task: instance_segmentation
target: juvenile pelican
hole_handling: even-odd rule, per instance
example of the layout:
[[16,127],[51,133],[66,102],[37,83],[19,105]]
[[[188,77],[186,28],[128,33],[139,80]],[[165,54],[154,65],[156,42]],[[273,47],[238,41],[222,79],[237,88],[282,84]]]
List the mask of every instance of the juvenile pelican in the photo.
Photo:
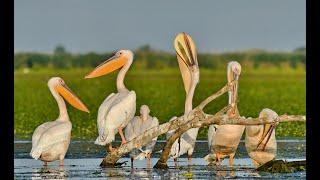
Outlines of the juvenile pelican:
[[[246,126],[245,145],[248,153],[251,158],[252,159],[255,166],[259,166],[264,164],[269,161],[273,160],[276,156],[277,148],[276,138],[275,135],[275,131],[270,124],[265,124],[267,125],[258,125]],[[260,112],[259,117],[260,118],[265,118],[275,120],[278,116],[278,114],[270,109],[266,108]]]
[[54,121],[44,123],[36,128],[33,134],[32,139],[32,148],[30,154],[34,159],[39,159],[44,161],[44,165],[47,165],[47,162],[55,161],[56,160],[60,160],[61,167],[64,163],[64,158],[69,146],[70,142],[71,133],[72,125],[69,119],[67,111],[66,105],[63,99],[64,98],[74,107],[82,111],[89,112],[87,108],[80,100],[67,86],[63,80],[59,77],[52,77],[48,82],[48,86],[53,96],[57,102],[59,109],[59,117]]
[[133,61],[133,53],[129,50],[120,50],[113,55],[113,56],[102,63],[84,78],[93,78],[105,75],[117,69],[121,68],[120,72],[118,73],[116,85],[117,85],[117,93],[111,93],[103,102],[99,107],[97,120],[98,130],[99,135],[94,143],[103,146],[109,143],[109,150],[113,151],[111,142],[115,140],[115,134],[119,132],[122,140],[122,144],[126,143],[125,137],[124,137],[122,129],[126,126],[133,117],[135,113],[136,109],[136,95],[134,91],[130,91],[125,87],[124,82],[124,78],[126,73],[129,69]]
[[213,144],[213,137],[215,136],[217,127],[219,126],[217,125],[210,125],[208,131],[208,142],[209,154],[203,158],[209,163],[209,164],[216,161],[216,157],[212,146]]
[[[196,47],[192,39],[188,34],[184,33],[179,33],[176,37],[174,41],[174,46],[176,51],[177,57],[178,62],[182,77],[186,93],[185,108],[184,114],[186,117],[192,109],[192,101],[195,89],[199,81],[199,69],[198,65]],[[179,139],[175,141],[171,149],[170,156],[172,156],[176,162],[176,158],[186,153],[188,154],[188,158],[190,162],[194,149],[195,143],[197,136],[199,128],[192,128],[185,132]],[[174,131],[167,132],[167,139],[171,135]]]
[[[218,164],[220,164],[223,158],[229,156],[229,165],[231,166],[233,165],[234,157],[242,135],[245,128],[245,126],[241,125],[218,125],[215,133],[212,138],[212,147]],[[228,93],[229,97],[229,104],[232,108],[226,113],[230,117],[239,117],[239,114],[236,103],[238,90],[238,83],[235,83],[232,88]],[[241,72],[241,66],[237,61],[232,61],[228,63],[227,72],[227,78],[229,83],[234,80],[238,80]]]
[[[150,111],[149,107],[146,105],[142,105],[140,109],[140,116],[135,116],[129,123],[125,129],[125,136],[127,141],[130,141],[136,137],[142,134],[147,130],[151,128],[159,125],[158,119],[156,117],[152,117],[149,115]],[[134,149],[130,154],[131,159],[131,163],[133,166],[133,161],[134,159],[138,159],[142,160],[146,157],[148,159],[148,163],[150,163],[151,154],[157,140],[157,137],[154,137],[151,142],[145,146],[144,151],[142,148],[138,149]]]

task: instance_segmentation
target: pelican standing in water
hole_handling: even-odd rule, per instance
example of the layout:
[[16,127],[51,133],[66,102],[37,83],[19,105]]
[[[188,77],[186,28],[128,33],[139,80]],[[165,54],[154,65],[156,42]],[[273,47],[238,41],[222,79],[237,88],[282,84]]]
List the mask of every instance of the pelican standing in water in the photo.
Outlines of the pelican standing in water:
[[[184,116],[187,116],[192,109],[192,102],[194,94],[195,88],[199,81],[199,69],[198,65],[196,47],[192,39],[188,34],[184,33],[179,33],[176,37],[174,41],[174,46],[176,51],[177,57],[178,62],[182,77],[186,93],[185,108]],[[170,154],[174,159],[175,162],[178,157],[186,153],[187,153],[189,162],[190,162],[194,149],[195,143],[197,136],[199,128],[192,128],[182,134],[180,138],[173,143]],[[167,133],[167,138],[169,138],[174,132],[174,130]],[[172,118],[172,120],[176,118]]]
[[53,96],[57,102],[59,109],[59,117],[54,121],[44,123],[36,128],[33,134],[32,139],[32,149],[30,154],[35,160],[39,159],[44,161],[44,165],[47,165],[47,162],[55,161],[56,160],[60,160],[60,166],[64,166],[64,158],[69,146],[70,142],[72,125],[69,118],[65,102],[64,102],[63,98],[69,102],[72,106],[82,111],[90,113],[87,108],[80,100],[67,86],[63,80],[59,77],[52,77],[48,82],[48,86]]
[[116,84],[118,93],[111,93],[103,102],[99,107],[97,120],[98,130],[99,135],[96,140],[95,144],[104,146],[109,143],[109,150],[112,151],[114,150],[111,143],[115,140],[115,134],[119,132],[122,141],[121,144],[125,144],[126,142],[124,135],[122,131],[133,117],[135,113],[136,109],[136,95],[134,91],[130,91],[125,87],[124,83],[124,79],[125,75],[129,69],[133,61],[133,53],[129,50],[120,50],[113,55],[113,56],[102,63],[86,76],[85,77],[86,79],[90,78],[94,78],[105,75],[118,69],[121,68],[118,74]]
[[[275,135],[275,131],[274,129],[275,125],[266,124],[264,125],[256,125],[246,126],[245,145],[246,149],[254,164],[257,167],[266,163],[272,160],[276,157],[277,147],[276,139]],[[266,118],[269,120],[273,120],[277,118],[278,118],[278,114],[272,110],[267,108],[265,108],[260,112],[259,117],[260,118]]]
[[[217,129],[213,135],[211,145],[212,150],[215,154],[215,157],[218,164],[220,164],[223,158],[229,156],[229,165],[231,166],[233,165],[234,157],[242,135],[246,126],[240,125],[216,125]],[[230,118],[240,117],[237,107],[236,103],[238,91],[238,81],[232,85],[231,90],[228,91],[229,99],[229,105],[231,105],[231,109],[227,112],[227,116]],[[241,72],[241,65],[235,61],[228,62],[227,73],[228,84],[229,83],[235,80],[238,80]]]
[[[125,129],[125,136],[127,141],[130,141],[136,137],[142,134],[149,129],[159,125],[158,119],[149,115],[150,111],[149,107],[146,105],[142,105],[140,109],[140,116],[135,116],[129,123]],[[133,160],[136,159],[142,160],[145,158],[147,158],[149,165],[150,163],[151,154],[156,143],[158,137],[154,137],[150,143],[146,145],[144,150],[142,150],[142,148],[132,150],[130,153],[131,160],[131,164],[133,167]]]

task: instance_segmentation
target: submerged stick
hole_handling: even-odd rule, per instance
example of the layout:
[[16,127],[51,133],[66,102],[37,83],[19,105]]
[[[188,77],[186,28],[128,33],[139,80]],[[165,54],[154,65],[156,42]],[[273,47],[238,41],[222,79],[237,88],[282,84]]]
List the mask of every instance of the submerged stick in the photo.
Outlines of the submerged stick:
[[289,162],[282,160],[272,160],[268,162],[257,168],[258,171],[261,171],[273,173],[290,173],[298,171],[305,171],[306,167],[306,160],[296,161],[289,161]]

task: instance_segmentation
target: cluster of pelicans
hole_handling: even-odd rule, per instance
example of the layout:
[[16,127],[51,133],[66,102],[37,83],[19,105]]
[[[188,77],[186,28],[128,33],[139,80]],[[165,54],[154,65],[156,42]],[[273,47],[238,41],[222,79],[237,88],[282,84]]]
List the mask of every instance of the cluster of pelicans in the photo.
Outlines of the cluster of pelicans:
[[[102,76],[121,68],[118,74],[116,82],[117,89],[117,93],[111,93],[103,102],[99,107],[97,119],[98,135],[95,144],[105,146],[110,153],[116,149],[111,146],[117,132],[121,137],[121,145],[144,133],[146,130],[159,125],[158,118],[150,116],[150,108],[146,105],[140,106],[140,115],[135,117],[136,109],[136,96],[135,91],[128,90],[124,84],[124,78],[133,61],[133,53],[129,50],[119,50],[109,58],[102,63],[84,78],[87,79]],[[225,157],[229,157],[229,165],[232,166],[237,148],[245,130],[245,145],[249,155],[253,161],[254,165],[259,166],[275,158],[277,146],[275,135],[275,124],[267,124],[265,125],[210,125],[208,132],[209,153],[204,159],[211,164],[219,165]],[[34,132],[32,138],[32,148],[30,154],[34,159],[39,159],[43,161],[45,166],[48,162],[59,160],[61,165],[64,165],[64,159],[70,143],[72,126],[67,111],[64,99],[74,107],[82,111],[90,113],[88,109],[81,101],[67,86],[63,79],[59,77],[52,77],[48,82],[48,86],[59,107],[59,117],[54,121],[47,122],[37,127]],[[186,94],[184,115],[186,115],[193,109],[192,102],[195,88],[199,81],[199,69],[198,65],[196,47],[191,37],[185,33],[179,33],[174,40],[174,45],[176,52],[178,63],[181,73]],[[186,153],[190,163],[191,161],[199,128],[191,128],[175,141],[171,149],[170,155],[176,163],[178,157]],[[240,117],[236,104],[238,91],[238,81],[241,71],[241,67],[239,63],[235,61],[230,61],[227,67],[227,78],[228,82],[236,81],[232,85],[228,92],[229,98],[229,104],[232,108],[226,112],[225,116],[232,117]],[[150,163],[152,151],[157,141],[157,136],[144,147],[140,147],[130,151],[131,163],[136,159],[142,159],[147,158]],[[264,109],[260,112],[259,117],[275,119],[279,115],[270,109]],[[167,138],[174,134],[174,130],[167,132]],[[172,117],[171,121],[178,117]]]

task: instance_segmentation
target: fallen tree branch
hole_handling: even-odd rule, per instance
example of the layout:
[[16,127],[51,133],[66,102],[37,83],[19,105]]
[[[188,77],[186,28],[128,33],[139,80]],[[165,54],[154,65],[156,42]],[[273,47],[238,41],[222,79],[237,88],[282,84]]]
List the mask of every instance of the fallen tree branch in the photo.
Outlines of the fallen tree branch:
[[[194,119],[186,123],[181,127],[177,129],[175,133],[168,139],[166,144],[159,159],[155,165],[154,168],[162,169],[166,169],[168,168],[167,161],[169,159],[170,151],[171,153],[171,148],[175,141],[184,133],[188,130],[197,125],[194,123],[198,123],[200,120],[205,118],[206,114],[203,113],[203,111],[201,111],[198,116],[197,114]],[[220,115],[228,111],[231,107],[232,106],[226,106],[214,115]]]
[[103,160],[100,166],[107,167],[113,167],[114,165],[123,155],[128,153],[135,148],[143,146],[147,144],[152,139],[166,133],[171,130],[175,130],[181,126],[183,124],[193,119],[195,114],[198,112],[202,112],[202,110],[201,110],[205,105],[214,100],[228,91],[228,90],[231,85],[227,84],[217,92],[212,95],[203,101],[199,106],[195,108],[186,116],[181,116],[177,118],[172,121],[168,122],[152,128],[146,131],[142,134],[133,139],[125,144],[121,145],[118,149],[112,152],[108,153],[108,154]]
[[[168,169],[167,162],[168,158],[169,160],[169,155],[173,144],[183,133],[192,128],[200,128],[206,126],[213,125],[211,124],[224,125],[253,125],[270,124],[280,122],[306,121],[304,120],[306,120],[305,116],[299,115],[282,115],[278,117],[279,118],[273,120],[269,120],[266,118],[248,118],[248,119],[240,117],[241,118],[230,118],[229,119],[227,115],[221,115],[220,116],[221,112],[220,110],[216,115],[207,115],[202,112],[203,117],[201,117],[201,115],[196,116],[195,119],[192,120],[185,124],[180,128],[168,139],[166,144],[161,155],[154,168],[164,169]],[[228,106],[223,109],[228,110]]]
[[227,84],[219,90],[219,91],[212,95],[207,98],[198,105],[195,109],[199,108],[200,109],[202,110],[205,106],[214,100],[218,97],[222,95],[229,90],[230,87],[235,83],[237,83],[236,79],[235,81],[233,81],[228,84]]
[[224,115],[218,116],[210,115],[206,115],[206,117],[203,123],[207,125],[215,124],[220,125],[227,125],[225,124],[234,125],[257,125],[270,124],[280,122],[295,122],[293,121],[305,122],[306,120],[306,116],[302,115],[282,115],[278,117],[279,118],[273,120],[269,120],[266,118],[241,118],[243,117],[235,118],[228,118]]
[[[150,129],[143,134],[135,138],[131,141],[121,146],[116,150],[108,154],[100,165],[106,167],[113,167],[115,164],[123,155],[128,153],[135,148],[137,148],[145,145],[154,138],[171,130],[178,129],[176,132],[168,141],[173,143],[167,143],[163,153],[167,152],[168,155],[163,155],[163,158],[158,159],[159,164],[154,168],[166,168],[166,163],[171,147],[175,140],[188,130],[192,128],[198,128],[211,125],[212,124],[223,125],[227,124],[234,125],[253,125],[270,124],[278,122],[282,122],[305,121],[307,117],[300,115],[282,115],[277,119],[273,120],[269,120],[265,118],[236,118],[230,119],[225,115],[221,115],[215,116],[211,115],[207,115],[202,111],[198,111],[198,113],[194,113],[194,115],[187,118],[184,115],[174,120],[156,127]],[[183,122],[184,119],[185,124],[181,124],[178,122]],[[186,121],[185,119],[192,119],[190,121]]]
[[[118,149],[108,154],[103,160],[100,166],[107,167],[113,167],[120,158],[134,149],[139,147],[144,146],[148,143],[154,138],[166,133],[171,130],[176,130],[176,133],[172,137],[172,143],[166,145],[165,152],[170,152],[171,147],[174,141],[184,132],[192,128],[208,126],[212,124],[222,125],[226,124],[239,125],[255,125],[282,122],[303,121],[307,120],[305,116],[297,115],[284,115],[280,116],[276,119],[270,120],[263,118],[236,118],[230,119],[226,116],[221,114],[225,109],[220,110],[216,115],[205,114],[202,110],[206,105],[228,91],[229,88],[234,81],[221,88],[218,92],[217,92],[207,98],[202,102],[187,115],[181,116],[171,121],[152,128],[146,131],[142,134],[133,139],[125,144],[121,145]],[[167,157],[161,158],[161,167],[159,164],[159,168],[167,168],[162,164],[166,163]],[[176,129],[181,128],[178,130]]]

